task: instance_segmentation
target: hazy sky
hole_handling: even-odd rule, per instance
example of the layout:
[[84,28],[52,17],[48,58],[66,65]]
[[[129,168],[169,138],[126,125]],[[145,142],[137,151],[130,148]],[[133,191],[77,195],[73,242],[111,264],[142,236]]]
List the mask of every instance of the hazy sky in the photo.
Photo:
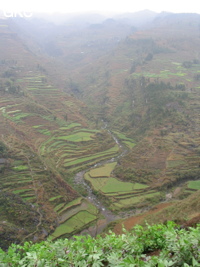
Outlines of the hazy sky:
[[183,1],[173,0],[168,0],[164,1],[160,0],[136,0],[138,1],[130,0],[69,0],[7,0],[5,1],[1,1],[0,8],[2,10],[15,11],[13,10],[24,11],[29,11],[52,12],[63,12],[67,13],[78,12],[88,12],[97,11],[102,13],[109,12],[117,13],[120,12],[133,12],[142,10],[147,9],[158,12],[164,11],[177,12],[185,12],[200,13],[200,4],[198,0]]

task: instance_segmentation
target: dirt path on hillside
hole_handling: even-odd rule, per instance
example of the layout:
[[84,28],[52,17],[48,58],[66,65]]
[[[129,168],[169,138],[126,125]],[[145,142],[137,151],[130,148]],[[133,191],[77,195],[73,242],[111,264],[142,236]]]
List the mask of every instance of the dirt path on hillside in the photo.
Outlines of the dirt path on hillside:
[[122,225],[124,226],[126,230],[128,230],[132,229],[135,225],[140,223],[147,215],[151,215],[158,212],[163,209],[173,204],[171,203],[163,203],[159,204],[152,209],[140,215],[132,216],[126,219],[115,226],[113,230],[116,234],[122,234]]

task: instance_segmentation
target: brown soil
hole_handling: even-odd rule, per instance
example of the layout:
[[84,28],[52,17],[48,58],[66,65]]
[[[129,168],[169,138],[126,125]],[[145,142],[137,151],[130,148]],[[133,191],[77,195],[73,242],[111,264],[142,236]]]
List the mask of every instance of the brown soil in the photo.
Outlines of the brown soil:
[[116,234],[122,234],[122,225],[124,226],[126,230],[129,230],[135,226],[135,225],[140,223],[147,215],[151,215],[158,212],[163,209],[173,204],[171,203],[162,203],[160,204],[159,204],[152,209],[140,215],[134,216],[131,217],[126,219],[115,226],[113,230]]
[[181,187],[177,187],[173,193],[173,197],[177,197],[180,193],[181,191]]
[[146,254],[148,256],[159,256],[161,251],[160,249],[153,251]]
[[198,214],[198,215],[194,217],[188,221],[186,222],[182,225],[184,228],[191,227],[196,227],[197,224],[200,224],[200,214]]

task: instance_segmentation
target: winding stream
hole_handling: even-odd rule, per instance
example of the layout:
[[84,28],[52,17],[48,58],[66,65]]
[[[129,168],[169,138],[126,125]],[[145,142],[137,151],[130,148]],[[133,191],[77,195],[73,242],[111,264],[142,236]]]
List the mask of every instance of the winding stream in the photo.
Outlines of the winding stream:
[[[77,173],[74,178],[75,178],[76,183],[82,184],[86,190],[88,195],[87,200],[97,207],[97,208],[104,217],[105,219],[96,224],[98,224],[98,228],[97,230],[97,226],[93,226],[88,229],[85,230],[81,233],[85,232],[89,232],[92,235],[94,235],[101,232],[107,225],[109,223],[113,221],[127,216],[127,213],[122,212],[117,215],[115,214],[105,207],[101,200],[95,195],[94,195],[90,186],[86,183],[84,179],[84,175],[88,170],[87,168],[87,170]],[[93,168],[99,167],[107,163],[109,163],[117,161],[122,157],[128,153],[128,149],[123,146],[120,142],[117,137],[113,135],[109,129],[107,129],[107,123],[103,121],[102,121],[104,125],[101,129],[106,129],[107,131],[112,137],[115,142],[121,151],[120,155],[116,156],[111,159],[100,162],[91,167],[90,169]]]

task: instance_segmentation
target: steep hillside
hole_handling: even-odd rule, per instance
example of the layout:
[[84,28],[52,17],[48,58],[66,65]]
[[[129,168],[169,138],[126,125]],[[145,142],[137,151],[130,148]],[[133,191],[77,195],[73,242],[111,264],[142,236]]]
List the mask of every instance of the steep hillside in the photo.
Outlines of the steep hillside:
[[[134,209],[147,207],[159,202],[160,200],[183,199],[199,189],[199,157],[200,133],[199,103],[200,97],[199,70],[200,66],[199,49],[199,28],[200,16],[196,14],[162,14],[144,29],[139,29],[125,39],[120,41],[117,47],[105,55],[93,60],[91,65],[80,63],[76,70],[71,69],[70,74],[79,89],[76,95],[85,101],[96,116],[96,126],[102,119],[107,121],[116,135],[116,131],[123,131],[128,139],[134,141],[135,145],[131,147],[131,152],[120,158],[112,174],[125,183],[131,182],[133,186],[129,185],[128,193],[124,183],[123,192],[115,192],[114,188],[118,184],[117,180],[108,180],[111,188],[101,178],[102,169],[97,169],[99,180],[94,180],[94,176],[89,172],[85,175],[85,179],[90,182],[94,190],[98,191],[110,207],[115,210],[127,207]],[[143,183],[146,187],[144,196],[142,191],[135,192],[134,187],[138,190],[137,183]],[[65,90],[72,91],[72,87],[68,86]],[[89,59],[89,55],[85,55],[84,59]]]
[[[1,245],[4,249],[10,242],[20,242],[28,239],[35,240],[42,239],[55,229],[61,222],[65,223],[70,219],[76,220],[76,216],[81,214],[83,221],[78,225],[74,225],[59,234],[71,233],[85,227],[89,223],[96,219],[96,211],[94,206],[81,196],[79,192],[85,196],[85,189],[80,185],[74,184],[72,172],[76,169],[80,169],[88,164],[94,164],[99,160],[115,155],[118,149],[114,148],[115,144],[106,131],[86,129],[91,124],[85,116],[92,117],[89,113],[85,104],[55,87],[49,80],[49,75],[43,66],[45,59],[35,55],[24,45],[23,40],[13,29],[13,22],[8,20],[1,20],[1,51],[0,80],[1,84],[0,93],[0,119],[1,145],[2,149],[0,157],[1,184],[0,188],[1,198]],[[95,214],[85,220],[89,210]]]
[[[120,179],[127,182],[142,182],[150,186],[151,190],[158,190],[164,193],[160,198],[165,199],[165,194],[176,197],[184,198],[198,188],[197,182],[195,187],[191,188],[189,180],[199,180],[199,132],[200,128],[199,107],[200,94],[199,71],[200,64],[199,53],[199,26],[200,16],[193,14],[166,14],[157,18],[146,29],[138,30],[123,41],[111,52],[107,56],[93,62],[92,66],[86,66],[83,72],[78,76],[78,80],[82,87],[82,97],[99,119],[103,119],[108,121],[113,130],[123,131],[129,138],[133,138],[136,144],[129,153],[119,160],[119,164],[115,167],[114,174]],[[93,78],[91,82],[87,82],[88,73]],[[135,206],[135,197],[134,199],[128,203]]]
[[[0,212],[1,245],[4,249],[12,242],[20,243],[26,240],[38,240],[50,235],[51,239],[73,235],[90,226],[89,231],[94,233],[97,228],[102,229],[111,221],[143,211],[163,201],[180,201],[172,207],[181,204],[182,210],[194,196],[199,200],[199,186],[200,164],[199,160],[200,150],[200,73],[199,32],[200,16],[195,14],[165,14],[153,15],[155,19],[147,24],[137,28],[132,24],[119,19],[109,19],[97,24],[56,25],[47,22],[40,24],[40,20],[8,19],[0,20],[0,181]],[[20,220],[15,219],[20,215]]]
[[[134,68],[125,80],[124,90],[130,95],[126,102],[129,107],[129,111],[125,109],[124,105],[121,113],[127,114],[126,119],[124,119],[121,126],[130,136],[134,136],[138,142],[131,152],[120,161],[120,165],[116,172],[118,177],[125,180],[146,181],[154,187],[166,188],[168,193],[174,191],[174,195],[182,197],[190,193],[190,185],[187,188],[186,181],[199,179],[199,132],[200,128],[199,107],[199,102],[200,98],[198,72],[199,74],[199,49],[198,45],[199,37],[199,30],[198,28],[199,16],[192,16],[176,15],[169,18],[159,26],[135,34],[130,37],[130,47],[139,41],[143,54],[143,62],[135,65]],[[168,33],[168,20],[172,23],[170,26],[173,30]],[[180,186],[179,190],[170,190],[176,186]],[[116,122],[120,125],[120,119]]]
[[[114,172],[119,178],[125,181],[142,182],[146,183],[153,189],[158,188],[164,192],[169,193],[175,191],[174,195],[187,196],[191,191],[184,182],[199,179],[199,85],[199,26],[200,16],[195,14],[161,14],[146,29],[138,30],[133,34],[121,41],[117,47],[95,61],[89,66],[80,64],[78,68],[78,74],[72,70],[71,74],[79,89],[78,95],[86,102],[97,117],[96,125],[100,119],[107,120],[113,128],[124,132],[131,138],[137,141],[131,152],[121,159]],[[181,188],[177,190],[171,188],[180,184]],[[68,90],[72,90],[69,85]]]

